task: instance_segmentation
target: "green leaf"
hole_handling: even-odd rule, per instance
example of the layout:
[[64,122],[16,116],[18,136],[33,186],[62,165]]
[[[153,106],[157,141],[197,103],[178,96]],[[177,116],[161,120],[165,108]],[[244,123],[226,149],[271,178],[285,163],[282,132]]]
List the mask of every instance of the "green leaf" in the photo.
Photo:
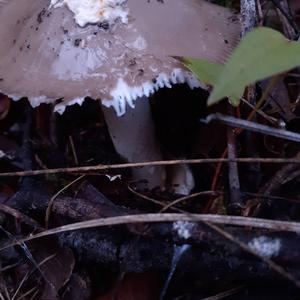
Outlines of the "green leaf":
[[222,72],[223,68],[223,65],[210,62],[210,61],[205,60],[186,57],[175,57],[178,59],[190,70],[192,71],[199,81],[203,82],[210,85],[215,85],[217,82],[219,76]]
[[300,43],[287,40],[281,33],[266,27],[261,27],[255,29],[246,36],[234,51],[226,64],[217,80],[213,90],[208,100],[208,104],[212,104],[217,102],[225,97],[229,97],[234,104],[238,104],[239,100],[242,96],[246,86],[257,81],[273,75],[279,73],[287,71],[295,67],[300,65]]

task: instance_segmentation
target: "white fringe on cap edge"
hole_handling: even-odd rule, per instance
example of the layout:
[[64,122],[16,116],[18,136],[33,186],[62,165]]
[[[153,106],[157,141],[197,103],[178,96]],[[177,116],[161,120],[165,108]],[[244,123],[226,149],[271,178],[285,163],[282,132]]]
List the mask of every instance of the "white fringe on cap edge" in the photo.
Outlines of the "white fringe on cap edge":
[[66,102],[58,103],[60,104],[55,105],[54,110],[54,112],[56,112],[60,114],[62,114],[64,113],[67,106],[71,106],[75,104],[78,104],[80,106],[82,105],[85,99],[85,97],[77,97],[79,98],[75,98],[70,101]]
[[[148,97],[161,88],[172,88],[173,85],[186,83],[191,89],[198,88],[207,89],[206,85],[197,80],[195,76],[190,72],[177,68],[172,71],[170,78],[166,73],[161,73],[152,81],[145,82],[140,86],[130,86],[120,77],[114,89],[110,93],[112,99],[102,99],[102,104],[106,107],[113,107],[115,110],[117,115],[121,116],[125,114],[127,105],[134,109],[136,100],[144,96]],[[63,114],[67,106],[78,104],[81,106],[84,101],[85,97],[78,97],[68,101],[66,101],[55,105],[54,111]],[[43,103],[52,103],[56,100],[42,95],[35,97],[31,97],[29,101],[32,107],[36,107]],[[15,101],[27,96],[22,96],[10,94],[9,97]]]
[[119,79],[117,84],[115,88],[111,91],[112,100],[106,99],[102,99],[102,104],[107,107],[113,107],[119,117],[126,113],[126,105],[128,104],[131,108],[135,107],[134,101],[143,96],[149,97],[150,95],[154,93],[161,88],[167,87],[168,88],[172,88],[172,85],[179,84],[187,83],[191,89],[198,88],[207,88],[203,83],[199,82],[193,74],[187,71],[178,68],[173,70],[170,78],[166,73],[162,73],[157,76],[154,81],[148,81],[144,83],[140,86],[130,86],[121,78]]

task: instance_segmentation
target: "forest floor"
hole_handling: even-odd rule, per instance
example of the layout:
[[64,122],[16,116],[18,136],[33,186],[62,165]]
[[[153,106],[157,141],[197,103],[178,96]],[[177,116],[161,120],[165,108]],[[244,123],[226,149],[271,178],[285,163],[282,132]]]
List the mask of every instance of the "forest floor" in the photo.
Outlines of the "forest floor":
[[[300,277],[300,157],[299,142],[253,131],[257,125],[267,125],[277,129],[300,134],[300,71],[296,70],[260,82],[247,89],[244,101],[236,109],[225,101],[208,109],[206,105],[208,93],[200,89],[191,91],[184,85],[160,90],[150,100],[158,139],[161,146],[174,160],[154,162],[143,162],[133,165],[127,162],[116,152],[98,101],[87,99],[80,108],[76,105],[69,107],[63,115],[53,114],[53,106],[43,104],[33,110],[25,98],[16,103],[1,93],[0,98],[0,299],[98,299],[248,299],[299,299]],[[145,163],[154,166],[186,164],[193,174],[195,185],[189,196],[177,194],[171,189],[149,189],[145,183],[134,180],[131,170],[144,167]],[[297,10],[285,11],[283,7],[275,6],[281,1],[265,1],[262,6],[261,24],[273,24],[291,39],[299,38]],[[207,124],[200,121],[217,112],[239,119],[246,119],[252,116],[253,128],[240,129],[239,124],[228,126],[221,121]],[[238,9],[238,1],[231,1],[231,5]],[[296,36],[290,36],[291,28]]]

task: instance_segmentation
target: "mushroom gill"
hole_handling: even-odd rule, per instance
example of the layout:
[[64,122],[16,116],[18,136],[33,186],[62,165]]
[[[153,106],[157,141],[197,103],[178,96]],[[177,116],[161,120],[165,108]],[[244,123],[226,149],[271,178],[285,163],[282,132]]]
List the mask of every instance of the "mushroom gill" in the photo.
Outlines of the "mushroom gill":
[[[115,109],[103,109],[116,150],[130,162],[162,159],[155,137],[147,97],[159,89],[165,87],[171,88],[173,84],[186,83],[192,88],[204,86],[172,56],[187,56],[208,59],[214,62],[224,62],[239,39],[240,29],[237,15],[226,9],[200,0],[105,0],[101,1],[91,0],[0,0],[0,16],[2,25],[0,29],[0,91],[16,100],[26,96],[34,108],[41,103],[53,103],[60,98],[54,110],[62,114],[66,107],[76,103],[81,104],[87,96],[94,99],[100,99],[103,105]],[[159,168],[145,168],[137,171],[136,176],[148,179],[152,186],[161,183],[164,171]],[[192,186],[186,188],[187,184],[180,191],[187,194]],[[184,171],[186,177],[190,176]]]

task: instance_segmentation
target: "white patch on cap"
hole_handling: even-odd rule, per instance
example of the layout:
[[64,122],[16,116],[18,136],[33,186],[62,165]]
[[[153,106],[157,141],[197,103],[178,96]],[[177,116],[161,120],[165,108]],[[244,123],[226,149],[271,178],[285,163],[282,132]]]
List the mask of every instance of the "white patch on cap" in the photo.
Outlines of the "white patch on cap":
[[130,45],[137,50],[145,50],[147,47],[147,43],[145,39],[141,36],[140,36]]
[[128,10],[123,6],[128,0],[51,0],[50,7],[59,8],[57,7],[67,6],[74,14],[74,18],[77,24],[82,27],[88,24],[93,24],[106,22],[110,25],[116,22],[117,19],[119,19],[124,23],[128,23]]
[[144,96],[148,97],[159,89],[165,87],[172,88],[172,85],[178,84],[187,83],[191,89],[196,88],[207,88],[197,80],[193,74],[187,71],[177,68],[172,71],[171,76],[169,76],[165,73],[161,73],[156,77],[154,81],[149,81],[145,82],[140,86],[130,86],[120,77],[114,89],[110,93],[112,99],[102,99],[102,104],[107,107],[114,107],[115,110],[118,116],[125,114],[126,110],[126,104],[133,108],[135,107],[134,101],[138,98]]
[[248,245],[250,248],[252,250],[263,257],[270,258],[279,254],[281,247],[281,240],[277,238],[272,238],[264,236],[261,236],[257,238],[253,238],[249,243],[248,241]]
[[187,239],[191,237],[192,235],[192,230],[194,229],[195,225],[194,223],[186,221],[177,221],[173,223],[173,230],[177,231],[177,233],[180,238]]

